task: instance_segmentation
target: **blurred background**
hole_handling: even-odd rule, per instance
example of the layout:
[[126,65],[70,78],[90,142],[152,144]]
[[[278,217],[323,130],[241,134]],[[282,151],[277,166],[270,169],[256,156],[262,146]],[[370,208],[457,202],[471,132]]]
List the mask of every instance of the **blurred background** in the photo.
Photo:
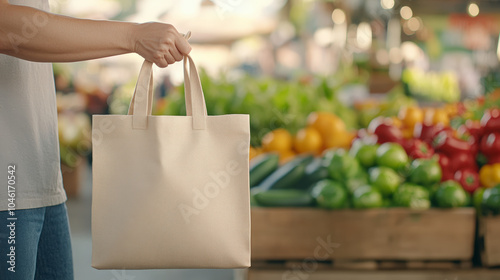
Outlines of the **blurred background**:
[[[358,139],[365,144],[372,139],[379,144],[390,142],[403,145],[410,162],[417,157],[405,140],[420,139],[444,158],[446,153],[420,134],[423,126],[447,127],[453,137],[467,143],[473,158],[470,168],[478,185],[471,190],[456,174],[461,168],[449,169],[441,159],[438,165],[442,174],[436,182],[444,181],[445,175],[459,183],[471,200],[477,189],[482,189],[477,206],[481,209],[484,189],[492,189],[500,180],[499,158],[492,159],[479,143],[491,133],[500,132],[500,127],[477,134],[473,128],[483,129],[499,104],[500,88],[500,1],[433,0],[274,0],[186,0],[182,1],[162,0],[50,0],[53,12],[76,17],[139,22],[158,21],[173,24],[182,34],[191,31],[192,57],[199,67],[209,115],[240,113],[251,114],[251,159],[277,153],[280,167],[309,152],[317,155],[341,148],[356,154],[352,145]],[[69,197],[68,206],[73,238],[76,279],[244,279],[280,279],[283,274],[256,276],[246,271],[218,270],[98,271],[90,267],[91,242],[90,234],[91,180],[91,114],[126,114],[143,58],[136,53],[85,62],[53,64],[57,92],[61,161],[65,187]],[[155,92],[154,115],[185,115],[182,62],[163,69],[155,68]],[[478,257],[483,249],[478,249],[475,219],[467,264],[451,269],[483,267]],[[399,131],[390,135],[376,131],[381,123]],[[392,194],[388,197],[382,192],[384,201],[394,206]],[[288,278],[293,279],[325,279],[308,273],[306,278]],[[449,258],[443,261],[464,262],[463,257]],[[260,261],[277,261],[276,257],[264,257]],[[440,206],[429,199],[428,206],[434,208]],[[354,271],[363,270],[363,266],[354,266]],[[289,258],[281,256],[278,261],[284,262]],[[411,181],[408,176],[400,174],[404,180]],[[421,272],[407,272],[413,277]],[[410,278],[415,279],[446,279],[440,278]],[[488,182],[487,171],[493,179]],[[418,261],[427,260],[424,255]]]

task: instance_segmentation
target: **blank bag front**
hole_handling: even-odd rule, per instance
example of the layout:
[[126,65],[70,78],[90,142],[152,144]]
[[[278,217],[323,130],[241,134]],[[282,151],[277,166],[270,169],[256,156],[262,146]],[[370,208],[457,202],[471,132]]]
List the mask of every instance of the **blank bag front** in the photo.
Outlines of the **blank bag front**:
[[248,178],[249,140],[249,115],[237,115],[208,116],[198,73],[192,58],[187,55],[184,59],[185,95],[187,116],[152,116],[152,62],[145,61],[141,69],[128,115],[93,115],[93,122],[92,264],[97,269],[211,268],[241,268],[250,266],[250,219]]

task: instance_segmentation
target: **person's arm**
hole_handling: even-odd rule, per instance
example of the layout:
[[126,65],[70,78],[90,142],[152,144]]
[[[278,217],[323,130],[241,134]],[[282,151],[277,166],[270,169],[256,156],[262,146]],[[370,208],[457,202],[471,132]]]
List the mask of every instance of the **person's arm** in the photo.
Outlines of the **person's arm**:
[[86,60],[134,52],[153,62],[161,67],[165,67],[169,64],[182,60],[183,56],[189,53],[191,49],[190,45],[172,25],[155,22],[140,24],[124,22],[78,19],[49,13],[33,8],[9,4],[7,0],[0,0],[0,53],[1,53],[36,62],[70,62]]

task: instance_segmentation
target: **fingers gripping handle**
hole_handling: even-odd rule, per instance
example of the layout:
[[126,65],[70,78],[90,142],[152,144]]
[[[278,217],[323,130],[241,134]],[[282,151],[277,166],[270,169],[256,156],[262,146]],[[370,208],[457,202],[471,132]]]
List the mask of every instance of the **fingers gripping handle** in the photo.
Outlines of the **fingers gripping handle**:
[[[206,129],[206,118],[207,114],[204,96],[198,72],[193,60],[188,54],[184,58],[185,99],[187,116],[192,116],[193,124],[193,129],[198,130]],[[148,117],[152,112],[153,90],[153,81],[152,62],[144,61],[140,71],[137,84],[129,108],[128,114],[133,116],[133,129],[147,129],[148,123]],[[185,36],[186,40],[190,38],[191,34],[189,31]]]

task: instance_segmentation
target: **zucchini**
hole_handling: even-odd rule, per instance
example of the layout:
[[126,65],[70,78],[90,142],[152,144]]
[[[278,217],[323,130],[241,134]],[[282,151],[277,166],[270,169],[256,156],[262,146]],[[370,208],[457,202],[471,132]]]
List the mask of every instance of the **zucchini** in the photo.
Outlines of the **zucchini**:
[[251,189],[250,190],[250,204],[252,207],[255,206],[259,206],[259,205],[255,197],[255,195],[263,191],[258,188],[253,188]]
[[305,170],[305,174],[299,184],[298,188],[305,189],[309,188],[313,184],[329,177],[329,172],[328,168],[329,164],[329,161],[322,157],[323,158],[315,158],[307,165]]
[[301,207],[310,206],[313,204],[314,200],[310,193],[308,191],[292,189],[275,189],[255,193],[254,197],[257,202],[259,206],[278,207]]
[[250,162],[250,169],[249,173],[250,181],[250,186],[251,188],[257,185],[261,182],[279,167],[279,155],[274,153],[267,153],[258,156]]
[[297,187],[305,173],[306,166],[312,161],[313,157],[314,156],[309,155],[305,156],[299,156],[283,165],[276,170],[270,175],[261,182],[257,187],[262,191],[266,191],[270,189],[289,189]]

